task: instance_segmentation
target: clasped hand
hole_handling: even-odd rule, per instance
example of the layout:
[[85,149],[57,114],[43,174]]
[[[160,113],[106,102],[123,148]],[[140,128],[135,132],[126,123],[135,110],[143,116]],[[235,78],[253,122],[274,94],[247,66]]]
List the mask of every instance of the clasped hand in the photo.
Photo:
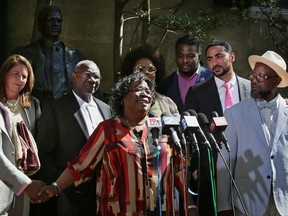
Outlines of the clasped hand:
[[56,187],[52,185],[46,185],[46,183],[42,181],[36,180],[34,180],[26,187],[25,192],[29,198],[30,198],[32,203],[36,203],[38,204],[46,202],[52,197],[58,195],[58,191]]

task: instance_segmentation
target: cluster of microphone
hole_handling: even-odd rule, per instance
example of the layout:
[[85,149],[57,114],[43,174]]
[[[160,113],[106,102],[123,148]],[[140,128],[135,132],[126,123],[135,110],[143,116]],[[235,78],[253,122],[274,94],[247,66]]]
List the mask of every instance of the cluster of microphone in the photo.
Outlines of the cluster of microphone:
[[163,113],[160,117],[152,113],[149,114],[148,123],[148,127],[152,137],[154,145],[158,145],[158,141],[159,135],[169,135],[169,144],[173,145],[173,148],[180,154],[182,150],[186,151],[188,145],[189,145],[199,151],[199,145],[204,145],[211,149],[212,147],[221,148],[222,142],[230,153],[230,149],[227,140],[225,136],[224,131],[227,126],[227,122],[224,116],[219,117],[217,112],[213,111],[211,114],[210,122],[206,115],[202,113],[197,114],[195,110],[190,109],[182,113],[181,116],[178,114]]

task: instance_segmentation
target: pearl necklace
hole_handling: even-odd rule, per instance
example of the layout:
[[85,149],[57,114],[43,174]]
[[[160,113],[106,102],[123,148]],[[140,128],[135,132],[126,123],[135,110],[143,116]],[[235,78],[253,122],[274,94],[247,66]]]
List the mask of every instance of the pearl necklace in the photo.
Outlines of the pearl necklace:
[[[14,102],[9,102],[8,99],[5,103],[5,105],[9,108],[11,112],[15,113],[17,110],[19,106],[19,102],[20,102],[19,98]],[[11,99],[10,101],[12,101]]]

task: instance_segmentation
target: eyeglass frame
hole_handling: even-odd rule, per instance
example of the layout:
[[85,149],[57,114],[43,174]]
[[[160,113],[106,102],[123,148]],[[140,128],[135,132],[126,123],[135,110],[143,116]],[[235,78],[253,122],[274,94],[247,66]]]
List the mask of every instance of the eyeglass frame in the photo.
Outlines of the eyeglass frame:
[[[154,73],[156,73],[157,69],[154,65],[150,66],[148,66],[148,67],[142,64],[140,64],[136,66],[133,68],[133,73],[137,73],[141,72],[142,73],[146,72],[147,74],[147,72],[151,74]],[[140,67],[144,67],[142,69],[138,68]],[[150,69],[149,71],[149,68],[153,68],[152,70]]]
[[260,74],[256,75],[258,74],[252,73],[254,74],[249,74],[248,77],[249,80],[251,81],[255,79],[259,82],[263,82],[273,78],[276,78],[280,76],[272,76]]
[[83,78],[86,80],[93,78],[92,77],[96,80],[100,79],[103,77],[101,75],[99,76],[94,73],[92,73],[87,71],[83,72],[77,71],[79,72],[76,71],[75,73],[78,73],[82,75],[82,79]]
[[137,86],[133,88],[128,90],[128,92],[134,92],[138,93],[141,92],[142,94],[143,91],[147,94],[152,96],[153,94],[151,93],[153,93],[149,88],[145,88],[141,86]]

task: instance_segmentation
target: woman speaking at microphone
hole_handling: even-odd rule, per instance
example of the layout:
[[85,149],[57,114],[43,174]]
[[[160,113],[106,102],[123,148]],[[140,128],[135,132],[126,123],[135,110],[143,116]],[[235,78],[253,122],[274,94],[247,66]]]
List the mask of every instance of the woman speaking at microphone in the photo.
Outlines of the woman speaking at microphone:
[[[123,78],[114,87],[111,100],[113,108],[116,118],[103,121],[96,129],[78,155],[74,160],[68,163],[66,169],[52,185],[43,187],[40,193],[46,193],[50,196],[56,196],[68,187],[73,184],[77,186],[89,179],[96,171],[97,175],[97,184],[96,192],[98,212],[103,216],[130,215],[136,216],[145,215],[150,216],[166,215],[168,216],[177,215],[178,208],[175,206],[174,189],[171,185],[173,181],[176,187],[181,191],[183,186],[179,168],[179,165],[182,160],[181,156],[176,154],[171,154],[170,147],[163,138],[159,143],[161,150],[160,156],[157,147],[148,141],[147,115],[155,98],[155,91],[154,82],[141,73],[135,73]],[[157,154],[159,154],[161,175],[159,179],[156,162]],[[170,159],[172,156],[175,167],[171,167]],[[161,200],[157,200],[160,196]]]

